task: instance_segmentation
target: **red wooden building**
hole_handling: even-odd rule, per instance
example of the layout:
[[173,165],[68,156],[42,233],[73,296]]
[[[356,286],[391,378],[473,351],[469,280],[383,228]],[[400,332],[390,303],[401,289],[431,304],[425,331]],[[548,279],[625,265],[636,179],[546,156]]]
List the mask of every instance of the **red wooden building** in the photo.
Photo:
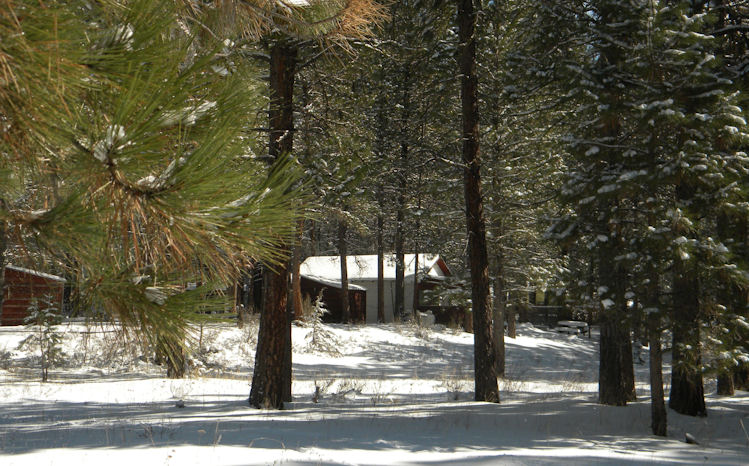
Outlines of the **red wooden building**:
[[44,273],[7,264],[5,268],[5,285],[3,291],[2,313],[0,315],[0,325],[23,325],[33,298],[40,300],[46,296],[50,296],[57,306],[59,312],[62,308],[65,279],[57,276]]
[[[310,299],[313,304],[318,295],[322,292],[322,301],[325,307],[329,312],[322,317],[323,322],[332,323],[340,323],[342,319],[343,306],[342,305],[343,300],[340,280],[338,281],[322,279],[318,277],[307,277],[301,274],[301,289],[303,297]],[[352,322],[358,323],[366,321],[366,290],[360,286],[349,284],[349,309]]]

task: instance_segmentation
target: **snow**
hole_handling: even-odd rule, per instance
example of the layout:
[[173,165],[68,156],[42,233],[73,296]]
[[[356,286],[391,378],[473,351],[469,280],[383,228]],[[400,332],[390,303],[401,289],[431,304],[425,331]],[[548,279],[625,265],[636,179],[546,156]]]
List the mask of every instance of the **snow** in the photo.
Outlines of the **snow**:
[[123,126],[116,124],[107,127],[104,140],[94,144],[93,149],[93,154],[96,159],[105,164],[109,162],[109,153],[114,149],[119,149],[124,146],[117,144],[126,140],[126,133]]
[[600,150],[598,146],[592,146],[585,152],[585,156],[591,156],[597,154]]
[[[336,354],[312,348],[306,343],[313,327],[294,326],[294,401],[281,411],[251,409],[247,404],[258,324],[239,329],[229,324],[210,324],[202,328],[201,351],[192,355],[197,364],[189,379],[164,379],[164,369],[152,363],[133,346],[117,344],[118,334],[112,326],[72,323],[61,326],[66,367],[51,369],[49,383],[40,384],[32,354],[14,349],[27,333],[23,327],[0,327],[0,462],[3,466],[58,464],[100,465],[163,464],[175,465],[298,464],[609,464],[746,464],[747,440],[740,424],[749,425],[749,394],[740,392],[730,398],[707,394],[708,418],[694,418],[669,412],[669,438],[651,436],[646,365],[636,365],[639,400],[624,408],[597,405],[597,331],[592,338],[554,333],[520,323],[516,339],[507,338],[507,377],[500,380],[502,404],[472,402],[473,335],[440,327],[426,328],[407,325],[322,326],[337,348]],[[697,446],[682,442],[687,431],[700,442]],[[706,391],[714,391],[715,383],[709,383]]]
[[7,270],[8,269],[17,271],[36,276],[50,280],[62,282],[66,282],[66,279],[62,278],[62,277],[50,274],[37,271],[30,269],[9,264],[5,266]]
[[[325,279],[340,283],[341,276],[340,263],[340,256],[314,256],[306,259],[300,266],[300,274],[307,277],[313,277],[318,280]],[[355,256],[347,256],[347,268],[348,278],[352,280],[377,280],[377,255],[357,255]],[[419,254],[418,260],[420,272],[425,273],[431,277],[442,277],[450,274],[449,269],[446,273],[441,267],[439,255],[429,254]],[[395,280],[396,259],[394,254],[386,254],[383,261],[384,269],[383,277],[387,280]],[[415,254],[404,254],[404,277],[414,276]]]

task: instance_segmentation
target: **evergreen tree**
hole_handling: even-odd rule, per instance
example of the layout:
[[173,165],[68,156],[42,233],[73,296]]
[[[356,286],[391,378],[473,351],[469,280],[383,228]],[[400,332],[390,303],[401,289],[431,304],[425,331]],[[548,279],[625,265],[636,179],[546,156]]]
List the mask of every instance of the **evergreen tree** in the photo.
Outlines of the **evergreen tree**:
[[[240,30],[244,37],[260,43],[263,51],[255,56],[267,58],[269,73],[269,125],[268,160],[273,164],[277,159],[293,155],[294,113],[294,88],[300,49],[313,43],[341,45],[346,48],[348,39],[368,35],[371,25],[382,18],[381,6],[373,0],[313,0],[293,3],[277,0],[230,0],[209,3],[205,8],[216,13],[216,29]],[[291,305],[287,306],[289,279],[288,261],[265,270],[263,304],[250,399],[250,404],[256,407],[281,408],[284,401],[291,401]],[[283,255],[290,256],[290,242],[282,246]]]
[[458,61],[461,78],[461,86],[463,145],[464,181],[468,242],[469,263],[472,287],[472,305],[474,336],[475,397],[477,401],[499,402],[490,310],[488,263],[485,219],[483,211],[482,192],[480,175],[481,161],[479,153],[479,118],[476,67],[476,39],[475,35],[476,15],[472,0],[464,0],[458,3],[457,23],[460,44]]
[[[1,142],[0,217],[18,242],[30,240],[41,254],[71,268],[86,309],[99,309],[121,322],[124,330],[163,353],[172,364],[181,358],[188,334],[189,312],[210,288],[231,279],[248,256],[276,262],[282,257],[278,246],[293,232],[288,223],[293,212],[287,164],[280,163],[274,176],[258,182],[244,173],[258,171],[257,163],[244,157],[248,150],[244,129],[253,114],[252,80],[241,68],[227,69],[216,51],[196,53],[192,38],[179,28],[175,9],[170,2],[50,2],[43,7],[37,2],[13,1],[1,15],[0,54],[13,59],[2,61],[4,79],[0,87],[0,114],[7,130]],[[184,283],[198,281],[207,285],[191,292],[184,291]],[[24,203],[7,202],[24,197]]]

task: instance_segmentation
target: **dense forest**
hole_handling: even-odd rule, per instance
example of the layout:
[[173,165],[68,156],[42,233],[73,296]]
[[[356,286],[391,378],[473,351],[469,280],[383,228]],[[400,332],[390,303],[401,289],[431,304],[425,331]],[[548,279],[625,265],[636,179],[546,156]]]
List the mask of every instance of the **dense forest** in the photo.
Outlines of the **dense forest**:
[[[193,341],[192,325],[216,316],[207,312],[238,306],[232,290],[257,278],[262,281],[262,303],[239,310],[260,313],[258,346],[249,402],[255,407],[281,407],[292,398],[291,324],[302,312],[299,264],[310,256],[366,254],[395,257],[395,317],[402,321],[420,318],[404,301],[405,254],[439,253],[454,272],[442,298],[472,314],[476,401],[500,402],[496,379],[505,372],[505,337],[514,337],[516,316],[542,290],[571,317],[600,326],[599,403],[622,406],[635,399],[633,344],[649,346],[653,433],[666,436],[666,406],[683,415],[706,416],[703,379],[717,378],[720,395],[749,388],[749,102],[749,3],[741,0],[513,0],[507,1],[377,0],[178,0],[58,1],[9,0],[0,12],[0,283],[10,263],[66,277],[66,312],[112,320],[163,358],[172,376],[183,376]],[[670,393],[663,393],[662,345],[672,348]],[[344,304],[349,302],[346,263],[343,259],[340,286]],[[341,321],[353,320],[347,303]]]

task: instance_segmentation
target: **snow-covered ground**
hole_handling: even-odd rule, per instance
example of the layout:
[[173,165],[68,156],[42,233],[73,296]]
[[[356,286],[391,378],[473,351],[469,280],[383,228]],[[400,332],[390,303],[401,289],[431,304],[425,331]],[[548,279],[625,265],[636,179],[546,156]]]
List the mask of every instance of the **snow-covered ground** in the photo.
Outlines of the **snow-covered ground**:
[[[749,464],[749,394],[743,391],[732,397],[716,397],[714,384],[707,382],[709,417],[691,418],[669,411],[669,438],[663,439],[650,435],[647,365],[637,365],[639,400],[625,408],[597,405],[597,339],[558,334],[522,325],[515,340],[507,338],[507,378],[500,380],[502,402],[498,405],[472,401],[472,335],[447,329],[425,329],[406,325],[320,326],[313,343],[310,327],[294,327],[294,401],[283,411],[250,409],[247,402],[257,331],[256,326],[211,325],[203,329],[195,370],[187,380],[171,380],[133,345],[123,345],[111,327],[64,324],[64,365],[50,371],[51,382],[41,384],[34,354],[15,349],[28,332],[22,327],[0,327],[0,465],[84,464],[113,465],[368,464],[638,464],[661,463],[698,464]],[[700,445],[685,444],[685,431],[695,436]]]

